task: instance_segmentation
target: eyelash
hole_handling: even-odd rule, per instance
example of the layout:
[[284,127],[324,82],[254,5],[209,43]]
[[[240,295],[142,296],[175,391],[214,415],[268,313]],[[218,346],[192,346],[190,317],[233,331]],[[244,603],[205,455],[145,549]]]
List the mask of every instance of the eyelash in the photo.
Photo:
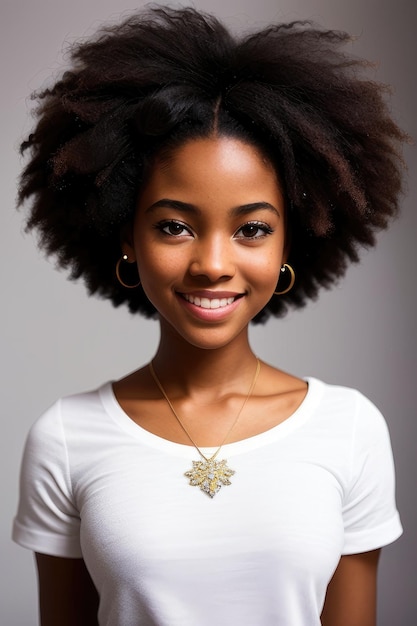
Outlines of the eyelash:
[[249,236],[250,237],[241,237],[242,239],[253,240],[259,239],[265,237],[270,234],[274,232],[272,228],[267,224],[263,222],[257,221],[251,221],[246,223],[239,227],[235,234],[241,231],[245,228],[250,227],[254,228],[258,231],[262,231],[263,235],[253,237]]
[[[236,238],[248,240],[257,240],[275,232],[268,224],[258,221],[250,221],[239,227],[235,232],[234,236],[236,236],[239,232],[248,227],[254,227],[258,231],[262,231],[262,235],[245,237],[244,235]],[[186,230],[188,234],[192,234],[191,229],[182,222],[175,220],[165,220],[155,224],[154,228],[158,230],[163,234],[169,237],[177,237],[184,236],[182,232],[173,233],[166,230],[164,230],[175,225],[182,231]]]
[[176,233],[168,232],[164,229],[174,226],[178,226],[181,230],[187,230],[188,234],[192,234],[190,229],[186,225],[179,221],[175,220],[165,220],[157,223],[154,227],[163,234],[172,237],[177,237],[183,234],[178,232]]

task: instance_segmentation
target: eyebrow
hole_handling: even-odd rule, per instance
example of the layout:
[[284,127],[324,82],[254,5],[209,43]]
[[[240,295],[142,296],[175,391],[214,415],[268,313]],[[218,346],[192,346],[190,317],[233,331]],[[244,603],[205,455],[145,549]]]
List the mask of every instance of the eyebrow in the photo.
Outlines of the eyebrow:
[[[145,213],[151,212],[158,208],[171,208],[186,213],[193,213],[199,215],[203,212],[199,208],[192,204],[176,200],[164,198],[155,202],[146,209]],[[230,211],[231,216],[241,216],[246,215],[255,211],[265,209],[272,212],[280,218],[280,213],[274,206],[267,202],[263,201],[250,203],[232,208]]]

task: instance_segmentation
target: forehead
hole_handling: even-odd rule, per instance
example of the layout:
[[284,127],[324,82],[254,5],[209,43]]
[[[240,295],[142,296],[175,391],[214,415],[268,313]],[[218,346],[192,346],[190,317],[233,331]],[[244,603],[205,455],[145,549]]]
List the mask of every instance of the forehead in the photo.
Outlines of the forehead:
[[280,181],[271,163],[257,147],[234,138],[226,137],[193,139],[168,152],[163,152],[156,158],[140,196],[140,202],[150,196],[154,197],[158,195],[191,196],[188,200],[199,204],[208,199],[227,202],[267,200],[271,201],[272,196],[276,198],[282,196]]

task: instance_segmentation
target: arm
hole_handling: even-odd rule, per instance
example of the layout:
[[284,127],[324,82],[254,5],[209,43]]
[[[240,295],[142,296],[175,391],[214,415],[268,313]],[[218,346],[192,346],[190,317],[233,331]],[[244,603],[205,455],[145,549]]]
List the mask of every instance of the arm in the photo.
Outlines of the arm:
[[36,553],[36,559],[38,571],[40,614],[40,626],[94,626],[98,625],[97,615],[99,598],[83,559],[65,558],[50,556]]
[[321,618],[323,626],[376,626],[376,591],[377,569],[380,550],[374,550],[366,553],[342,556],[338,566],[328,587],[324,607]]

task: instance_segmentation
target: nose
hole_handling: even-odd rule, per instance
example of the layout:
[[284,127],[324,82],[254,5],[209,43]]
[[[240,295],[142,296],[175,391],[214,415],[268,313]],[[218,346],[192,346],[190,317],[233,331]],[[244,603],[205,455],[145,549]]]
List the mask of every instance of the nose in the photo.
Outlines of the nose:
[[220,234],[202,238],[196,240],[193,246],[193,252],[189,267],[189,272],[193,277],[202,276],[208,278],[211,282],[230,279],[235,273],[235,267],[232,242],[226,237]]

